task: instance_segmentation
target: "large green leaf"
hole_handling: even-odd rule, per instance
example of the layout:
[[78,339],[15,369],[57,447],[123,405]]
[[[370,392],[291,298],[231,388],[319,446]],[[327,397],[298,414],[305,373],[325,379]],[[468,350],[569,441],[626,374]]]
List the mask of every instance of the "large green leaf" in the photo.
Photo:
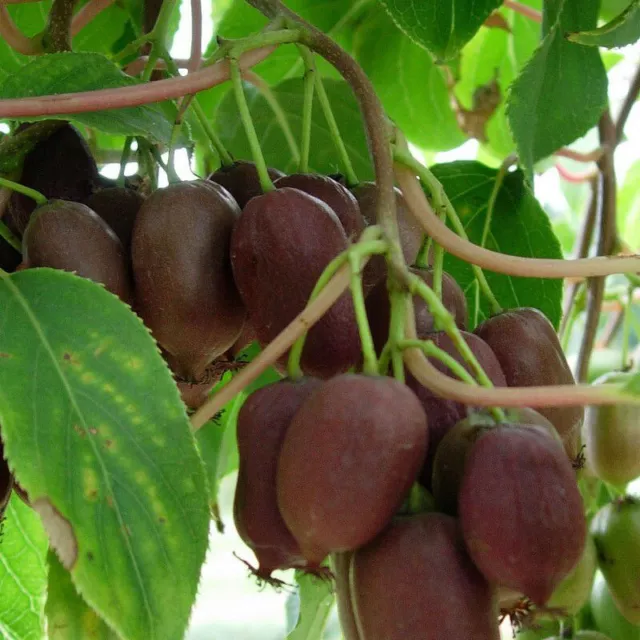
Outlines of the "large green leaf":
[[428,50],[440,60],[448,60],[454,58],[462,48],[473,36],[492,12],[502,4],[502,0],[380,0],[393,19],[404,32],[416,42]]
[[628,7],[621,13],[606,24],[592,30],[569,34],[568,38],[572,41],[580,44],[592,46],[600,46],[609,48],[622,47],[636,42],[640,36],[640,0],[632,0]]
[[[327,79],[325,85],[340,131],[356,173],[362,181],[374,177],[358,106],[346,82]],[[281,129],[275,121],[271,108],[257,90],[247,87],[247,96],[260,143],[268,164],[287,172],[294,172],[296,167]],[[314,100],[310,158],[310,170],[327,174],[339,172],[342,168],[319,103]],[[233,93],[229,92],[220,105],[217,113],[216,126],[225,145],[236,158],[251,159],[250,148],[239,116]],[[303,109],[303,85],[301,79],[293,78],[275,86],[274,91],[290,123],[294,136],[300,141]]]
[[597,18],[598,0],[545,0],[544,40],[511,88],[507,110],[510,125],[518,150],[521,162],[528,170],[537,161],[586,133],[598,120],[607,105],[607,78],[603,63],[596,49],[581,46],[567,41],[564,36],[565,32],[587,29],[595,26]]
[[146,327],[122,302],[99,285],[69,273],[44,268],[0,275],[0,417],[6,454],[18,480],[42,518],[50,538],[80,595],[126,640],[173,640],[183,635],[195,597],[200,571],[207,545],[209,519],[205,474],[184,408],[173,379]]
[[[526,184],[522,171],[514,171],[506,176],[497,197],[486,244],[487,248],[507,254],[529,257],[562,258],[562,253],[547,216]],[[474,161],[462,161],[432,166],[432,171],[442,183],[446,192],[462,221],[470,240],[477,244],[481,243],[486,218],[488,202],[496,181],[497,171]],[[487,271],[486,277],[497,299],[504,308],[527,306],[539,308],[557,328],[561,315],[562,280],[557,280],[514,277]],[[471,265],[447,254],[444,267],[458,282],[467,296],[471,326],[489,316],[491,311],[485,299],[481,295],[479,308],[476,302],[474,277]]]
[[[463,50],[461,55],[460,78],[455,87],[456,96],[465,109],[472,110],[478,106],[476,95],[483,95],[483,88],[488,87],[496,80],[500,90],[500,102],[494,112],[485,123],[486,144],[488,149],[501,160],[515,150],[515,145],[508,125],[506,113],[506,100],[508,88],[531,57],[540,40],[540,27],[536,23],[516,12],[509,10],[500,11],[510,30],[482,28]],[[541,8],[541,0],[529,0],[526,4],[535,8]]]
[[[459,146],[466,138],[457,125],[456,117],[451,105],[443,70],[434,64],[431,55],[404,34],[383,11],[370,12],[368,17],[359,27],[354,36],[354,54],[372,82],[387,112],[413,143],[425,149],[446,150]],[[384,40],[384,47],[379,46]]]
[[298,618],[295,628],[287,635],[287,640],[322,640],[329,615],[335,600],[332,581],[299,571],[295,573],[300,603]]
[[98,52],[110,55],[133,40],[134,32],[129,23],[130,19],[129,13],[122,7],[115,3],[94,17],[89,24],[82,29],[73,39],[73,50],[79,52]]
[[64,569],[55,553],[50,550],[47,560],[49,568],[49,577],[45,610],[47,618],[48,640],[118,640],[118,637],[78,594],[73,584],[69,572]]
[[[123,73],[116,65],[101,54],[93,53],[57,53],[39,56],[15,73],[7,77],[0,85],[0,99],[40,96],[52,94],[131,86],[139,82]],[[176,107],[169,102],[104,111],[54,116],[58,119],[74,119],[88,126],[113,134],[142,136],[156,141],[169,143],[176,113]],[[29,117],[27,121],[49,119],[53,116]]]
[[0,543],[0,634],[4,640],[40,640],[44,632],[44,602],[47,583],[47,571],[45,560],[47,549],[47,537],[38,516],[14,494],[7,508],[2,526],[2,535]]

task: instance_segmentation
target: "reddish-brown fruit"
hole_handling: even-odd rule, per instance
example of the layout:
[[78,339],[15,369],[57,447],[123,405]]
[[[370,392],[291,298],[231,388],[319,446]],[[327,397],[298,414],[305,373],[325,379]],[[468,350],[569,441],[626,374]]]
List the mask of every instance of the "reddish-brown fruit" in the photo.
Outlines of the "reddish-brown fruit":
[[[432,492],[438,509],[453,516],[457,515],[459,490],[465,467],[466,458],[476,440],[486,431],[496,426],[496,420],[485,410],[471,412],[468,417],[455,424],[441,439],[433,459],[431,482]],[[529,425],[536,428],[543,428],[561,442],[554,426],[539,413],[529,408],[510,408],[505,411],[506,422],[523,426]]]
[[[240,208],[244,208],[247,203],[253,198],[263,193],[255,164],[247,161],[235,161],[231,166],[220,168],[209,176],[208,180],[214,183],[221,185],[228,190],[237,202]],[[268,168],[268,174],[272,180],[276,180],[286,174],[274,168]]]
[[343,227],[348,239],[356,241],[366,226],[357,201],[353,194],[343,185],[329,177],[317,174],[293,174],[277,179],[274,184],[275,188],[289,187],[298,189],[325,202],[335,213]]
[[312,393],[294,416],[284,441],[279,459],[277,479],[278,503],[284,520],[298,542],[307,560],[320,563],[328,553],[353,550],[368,542],[380,532],[390,520],[406,496],[423,462],[428,440],[427,420],[418,400],[408,387],[391,378],[345,374],[332,378]]
[[[346,235],[335,214],[325,203],[297,189],[281,188],[255,198],[245,207],[233,232],[231,247],[231,255],[234,277],[259,341],[263,345],[268,344],[303,310],[318,279],[329,262],[348,247]],[[315,326],[310,329],[302,355],[301,366],[307,374],[325,378],[346,371],[357,363],[361,356],[360,342],[351,295],[346,291]]]
[[74,272],[78,275],[102,284],[110,291],[121,298],[124,302],[131,303],[132,299],[131,277],[127,257],[121,242],[107,224],[93,211],[83,204],[60,200],[54,200],[36,209],[32,215],[23,237],[23,258],[26,268],[47,267]]
[[[48,199],[59,199],[82,202],[101,181],[96,163],[84,138],[72,125],[64,124],[47,138],[38,143],[26,157],[19,182],[41,193]],[[22,234],[26,228],[31,214],[36,207],[35,201],[27,196],[14,191],[11,197],[8,209],[7,222],[12,229]],[[20,127],[19,131],[32,126],[27,124]]]
[[139,313],[159,343],[170,355],[171,367],[182,380],[198,381],[208,364],[228,349],[240,335],[245,317],[245,311],[234,283],[230,265],[229,248],[232,229],[240,213],[237,204],[226,190],[218,185],[197,181],[177,183],[156,191],[145,201],[136,218],[132,244],[132,257]]
[[[379,355],[388,339],[391,309],[386,280],[381,280],[366,297],[366,308],[372,335],[377,352]],[[452,315],[459,329],[466,329],[467,315],[467,308],[466,299],[462,290],[452,276],[444,271],[442,281],[442,301],[445,307]],[[414,296],[413,301],[415,316],[416,331],[418,338],[424,339],[435,330],[435,320],[426,303],[420,296]],[[429,287],[433,287],[433,269],[422,269],[410,266],[409,271],[422,279]]]
[[284,522],[278,508],[276,492],[276,475],[278,459],[285,436],[294,415],[302,403],[321,382],[315,379],[307,378],[296,382],[285,380],[264,387],[251,394],[244,403],[238,415],[237,434],[239,457],[239,468],[234,507],[234,516],[236,527],[243,541],[254,551],[260,565],[256,573],[260,578],[267,579],[274,570],[308,565],[296,541]]
[[[541,312],[532,308],[521,308],[503,312],[485,321],[475,329],[474,333],[487,342],[494,352],[503,369],[508,386],[572,385],[576,383],[553,326]],[[552,422],[563,440],[568,456],[573,459],[578,455],[580,432],[585,410],[580,406],[540,408],[539,412]]]
[[428,513],[395,520],[381,535],[368,545],[353,554],[351,570],[352,598],[362,638],[374,640],[499,640],[497,599],[493,590],[473,564],[467,554],[455,519],[440,513]]
[[[408,373],[406,383],[414,392],[422,403],[429,420],[430,445],[425,464],[420,474],[420,482],[427,488],[431,487],[433,460],[439,444],[448,431],[459,421],[467,417],[470,407],[464,404],[438,396],[418,382],[412,374]],[[489,378],[495,386],[506,386],[506,382],[499,363],[489,346],[481,339],[473,334],[461,331],[463,338],[468,345]],[[471,374],[471,369],[461,356],[450,337],[445,332],[437,332],[430,335],[426,334],[420,337],[432,340],[436,346],[444,351],[452,357]],[[458,379],[446,365],[436,358],[432,356],[429,360],[433,366],[443,373],[453,378]]]
[[111,227],[122,243],[128,256],[130,254],[133,229],[137,214],[145,199],[140,192],[129,188],[119,187],[113,187],[97,191],[87,198],[83,203],[93,210]]
[[542,429],[505,424],[486,431],[476,440],[467,456],[458,499],[458,511],[465,542],[475,564],[490,582],[508,587],[523,593],[539,606],[545,604],[564,577],[568,575],[581,558],[586,540],[586,526],[584,507],[571,464],[559,442]]

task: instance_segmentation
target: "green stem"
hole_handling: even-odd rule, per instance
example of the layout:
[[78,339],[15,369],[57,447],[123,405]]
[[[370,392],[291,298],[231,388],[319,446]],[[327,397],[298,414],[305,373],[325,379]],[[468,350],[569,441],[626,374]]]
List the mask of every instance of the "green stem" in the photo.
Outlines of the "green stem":
[[303,53],[303,58],[305,63],[304,84],[304,90],[302,122],[301,151],[299,165],[299,173],[307,173],[309,170],[309,159],[311,135],[313,108],[313,102],[316,70],[313,57],[306,47],[298,46],[299,50]]
[[[433,282],[433,288],[434,292],[441,301],[443,300],[442,293],[443,268],[444,258],[444,248],[438,243],[434,242]],[[440,330],[440,325],[437,319],[435,319],[434,326],[435,330]],[[447,216],[443,209],[440,209],[440,215],[441,219]]]
[[210,66],[223,59],[228,57],[239,58],[243,53],[258,48],[286,44],[299,43],[302,37],[302,31],[295,28],[291,29],[269,30],[240,39],[227,41],[214,51],[213,54],[202,63],[201,68]]
[[[324,270],[317,282],[310,296],[309,303],[316,298],[327,283],[343,265],[348,259],[348,252],[343,252],[331,261]],[[289,378],[293,380],[299,379],[303,374],[300,365],[300,361],[307,335],[306,331],[292,346],[289,355],[287,369]]]
[[340,157],[346,182],[349,187],[355,186],[359,182],[340,132],[320,73],[316,73],[316,89],[318,98],[332,138],[337,151]]
[[134,138],[130,136],[125,139],[121,157],[119,174],[117,180],[117,185],[121,187],[125,187],[126,182],[126,174],[125,176],[126,167],[129,161],[131,150],[131,146]]
[[119,52],[111,58],[113,62],[118,63],[132,56],[137,56],[141,47],[149,42],[151,35],[147,33],[142,35],[127,45]]
[[154,157],[150,147],[151,146],[144,138],[137,138],[139,163],[143,167],[145,172],[149,178],[151,185],[151,190],[154,191],[157,189],[157,167],[154,161]]
[[[463,239],[469,240],[464,227],[452,204],[446,194],[442,185],[428,168],[417,161],[408,153],[395,149],[394,154],[394,159],[411,169],[418,175],[423,185],[434,202],[434,206],[442,205],[454,229]],[[489,302],[494,315],[503,310],[491,289],[482,269],[476,265],[471,265],[475,276],[484,295]]]
[[427,269],[429,265],[428,262],[428,257],[433,241],[431,237],[424,233],[421,246],[419,251],[416,257],[414,262],[414,266],[421,269]]
[[583,311],[585,298],[584,294],[585,292],[584,288],[580,288],[577,292],[574,298],[574,301],[569,310],[569,314],[564,323],[563,331],[560,336],[560,340],[562,348],[566,353],[568,350],[569,344],[573,327],[578,316]]
[[491,226],[495,205],[498,195],[508,171],[508,170],[516,160],[516,156],[512,154],[504,160],[499,169],[489,198],[480,246],[484,248]]
[[412,303],[407,293],[394,287],[395,283],[395,279],[390,275],[388,281],[391,308],[390,313],[389,346],[389,351],[394,379],[405,383],[405,376],[404,363],[401,351],[397,348],[397,344],[404,339],[404,322],[408,304]]
[[0,237],[2,238],[15,249],[20,253],[22,252],[22,247],[20,241],[0,218]]
[[410,348],[418,348],[422,350],[427,357],[432,357],[437,359],[447,366],[455,376],[468,384],[477,386],[477,381],[467,371],[461,364],[445,351],[436,346],[432,340],[423,341],[421,340],[403,340],[398,343],[398,348],[402,350]]
[[178,0],[163,0],[156,22],[149,35],[152,41],[159,44],[164,49],[167,45],[169,24],[174,7],[177,5]]
[[262,191],[266,193],[275,189],[272,181],[269,175],[266,163],[261,149],[260,144],[250,112],[243,87],[241,74],[237,58],[230,56],[229,61],[231,78],[233,89],[241,119],[247,136],[261,185]]
[[621,367],[624,370],[628,365],[629,344],[631,331],[631,327],[632,305],[635,288],[632,284],[628,289],[628,293],[626,303],[624,310],[622,334]]
[[418,295],[423,298],[434,318],[438,320],[443,329],[451,339],[459,352],[471,368],[479,383],[483,386],[488,387],[494,386],[467,343],[462,336],[452,316],[431,288],[420,278],[410,273],[408,280],[409,290],[413,295]]
[[35,190],[8,179],[0,177],[0,186],[5,187],[22,194],[34,200],[39,207],[47,203],[47,198],[41,193]]

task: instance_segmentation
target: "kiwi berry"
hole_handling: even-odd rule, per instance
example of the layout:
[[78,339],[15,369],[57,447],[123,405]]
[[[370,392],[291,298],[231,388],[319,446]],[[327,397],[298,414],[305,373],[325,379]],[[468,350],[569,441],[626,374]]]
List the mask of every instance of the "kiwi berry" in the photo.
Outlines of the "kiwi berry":
[[121,242],[106,222],[87,206],[76,202],[53,200],[35,210],[32,215],[23,237],[23,260],[27,268],[48,267],[77,273],[78,275],[102,284],[126,303],[131,304],[132,300],[131,274],[128,265],[128,259]]
[[234,520],[240,537],[254,552],[260,565],[255,575],[267,581],[274,570],[297,567],[306,567],[307,563],[294,537],[285,524],[278,508],[276,490],[276,474],[278,459],[285,436],[294,415],[308,395],[322,383],[310,377],[297,381],[284,380],[261,388],[248,397],[238,414],[237,435],[239,458],[239,471],[234,503]]
[[308,562],[321,562],[328,553],[349,551],[358,548],[376,536],[390,520],[408,493],[423,462],[428,440],[427,419],[418,400],[408,387],[391,378],[344,374],[326,381],[305,400],[293,418],[283,443],[278,464],[277,481],[278,504],[284,520],[298,542]]
[[226,189],[213,183],[196,181],[177,183],[156,191],[145,200],[137,215],[132,238],[132,256],[138,311],[160,345],[166,350],[172,369],[181,379],[197,382],[210,362],[227,350],[239,336],[245,319],[245,311],[233,280],[229,254],[231,233],[240,213],[239,207]]
[[444,514],[427,513],[405,518],[398,518],[380,535],[370,543],[353,554],[350,568],[352,596],[356,619],[362,640],[442,640],[446,639],[499,640],[497,599],[494,591],[469,558],[456,520]]
[[335,213],[343,227],[348,239],[353,241],[357,240],[365,227],[365,223],[359,208],[358,202],[351,192],[343,185],[329,177],[317,174],[292,174],[277,179],[274,184],[275,188],[289,187],[298,189],[325,202]]
[[[256,333],[259,342],[264,346],[276,337],[305,307],[316,283],[328,263],[348,246],[346,234],[334,212],[322,201],[297,189],[285,187],[252,199],[245,207],[233,232],[231,244],[231,258],[235,280],[248,312],[248,318]],[[349,292],[345,292],[323,317],[309,330],[300,364],[305,374],[325,378],[346,371],[360,360],[361,348],[352,299]]]
[[[240,207],[244,208],[247,203],[253,198],[263,193],[256,167],[253,162],[245,161],[236,161],[228,167],[222,167],[209,176],[207,180],[225,187],[237,202]],[[268,168],[268,173],[273,182],[286,174],[274,168]]]

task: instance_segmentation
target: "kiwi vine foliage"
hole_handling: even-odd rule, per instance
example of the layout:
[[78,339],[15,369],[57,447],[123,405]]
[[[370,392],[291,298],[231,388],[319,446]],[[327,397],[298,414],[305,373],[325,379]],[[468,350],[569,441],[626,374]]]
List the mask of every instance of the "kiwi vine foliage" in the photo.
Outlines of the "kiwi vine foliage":
[[[130,311],[99,286],[55,271],[0,277],[0,421],[11,467],[32,497],[50,498],[73,531],[72,536],[54,515],[45,525],[73,549],[66,567],[47,548],[45,530],[37,516],[14,497],[7,510],[0,553],[0,634],[11,639],[31,640],[42,637],[47,618],[52,639],[81,637],[170,640],[184,636],[196,593],[220,480],[238,467],[234,423],[245,395],[278,377],[269,370],[194,437],[178,394],[152,338]],[[459,124],[475,114],[481,160],[434,166],[472,241],[481,240],[487,205],[500,163],[510,152],[519,152],[525,170],[509,174],[496,200],[487,247],[527,257],[562,257],[561,245],[528,182],[535,163],[593,129],[607,102],[607,73],[598,46],[613,47],[635,41],[640,35],[640,9],[609,0],[523,0],[526,6],[543,12],[542,26],[492,0],[287,0],[285,4],[335,39],[360,62],[376,88],[388,114],[426,156],[456,148],[468,137]],[[0,100],[137,84],[129,75],[111,59],[140,34],[143,21],[142,0],[123,0],[108,7],[73,38],[73,52],[30,58],[16,53],[0,38]],[[128,135],[168,144],[177,111],[174,101],[117,110],[74,115],[70,120],[89,136],[98,160],[121,150]],[[374,178],[358,107],[348,87],[327,62],[318,61],[341,133],[359,180]],[[298,141],[302,133],[303,67],[294,45],[278,49],[254,70],[272,86]],[[536,306],[557,326],[560,321],[562,281],[520,279],[488,273],[488,279],[502,306]],[[239,159],[251,156],[228,84],[202,92],[197,99],[230,152]],[[260,91],[247,87],[250,108],[267,163],[286,172],[296,169],[285,139]],[[212,0],[215,32],[205,54],[215,51],[216,37],[237,38],[260,30],[268,21],[242,0]],[[295,640],[319,640],[331,600],[325,586],[302,577],[300,623],[289,636]],[[327,123],[318,104],[314,104],[310,169],[327,175],[340,170]],[[203,127],[189,114],[179,142],[192,150],[194,171],[203,176],[219,165]],[[640,241],[636,165],[620,195],[619,227],[636,250]],[[6,6],[10,17],[24,34],[32,37],[44,28],[52,0]],[[478,299],[469,265],[447,255],[444,268],[462,284],[468,301],[471,328],[490,314]],[[504,28],[481,26],[496,8],[504,20]],[[170,22],[169,37],[176,35],[180,2]],[[483,114],[482,91],[496,103]],[[126,427],[131,415],[139,420],[135,433]],[[109,360],[102,355],[105,343],[113,347]],[[610,22],[597,31],[598,18]],[[448,60],[448,71],[434,61]]]

